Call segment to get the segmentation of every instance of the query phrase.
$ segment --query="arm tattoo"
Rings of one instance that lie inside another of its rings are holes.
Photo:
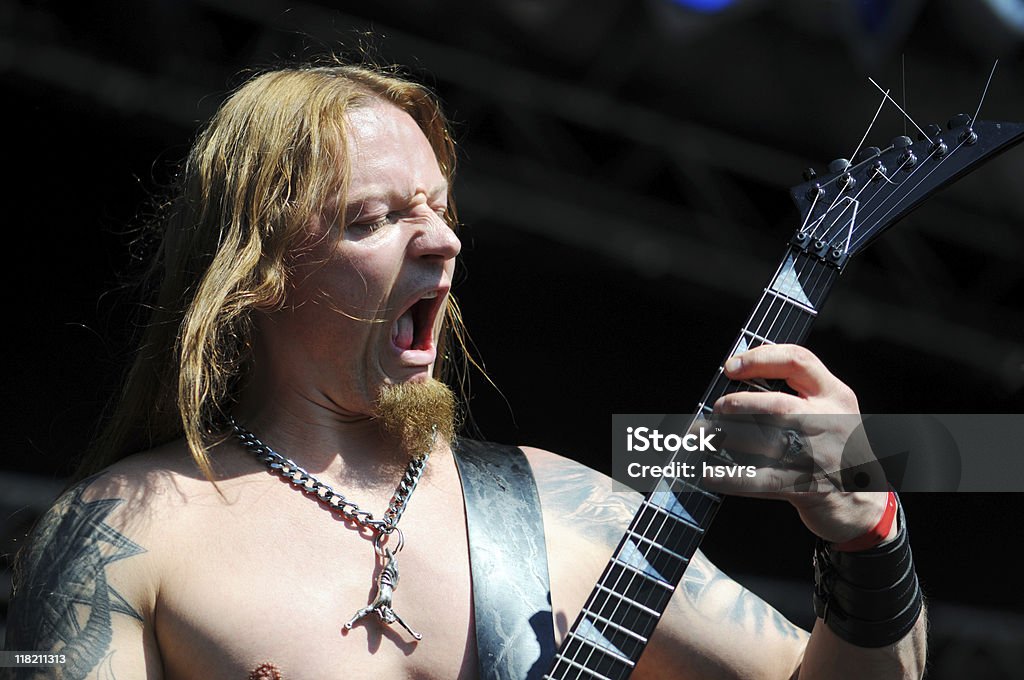
[[[769,626],[782,638],[799,639],[806,636],[806,633],[791,623],[777,611],[752,592],[737,584],[705,558],[702,553],[697,553],[684,573],[682,587],[688,600],[699,611],[708,611],[708,606],[701,606],[703,600],[718,586],[723,585],[736,592],[731,606],[726,614],[726,618],[734,625],[740,626],[756,635],[765,635]]]
[[[548,508],[561,517],[572,521],[578,530],[592,539],[612,547],[616,547],[640,506],[641,494],[634,492],[614,492],[608,479],[584,466],[568,461],[560,461],[534,467],[535,477],[542,492],[542,502],[549,502]],[[680,588],[694,608],[705,614],[710,610],[709,592],[728,592],[735,598],[725,616],[729,622],[757,635],[762,635],[771,630],[784,639],[800,639],[807,636],[806,632],[795,626],[756,595],[733,581],[698,551],[685,571]]]
[[[106,569],[109,564],[146,551],[106,523],[105,519],[123,500],[118,498],[87,501],[82,498],[83,491],[96,478],[90,478],[68,492],[43,516],[27,546],[19,556],[7,632],[7,649],[49,651],[67,655],[62,677],[75,679],[84,678],[106,658],[104,677],[111,677],[109,648],[112,640],[112,616],[121,614],[143,622],[142,616],[108,583]],[[33,677],[31,673],[53,669],[21,668],[30,674],[19,677]]]
[[[612,547],[618,544],[639,506],[641,498],[637,492],[613,492],[611,480],[579,464],[561,461],[538,470],[534,468],[536,481],[543,492],[542,499],[549,502],[549,508],[561,517],[572,521],[581,532],[590,538]]]

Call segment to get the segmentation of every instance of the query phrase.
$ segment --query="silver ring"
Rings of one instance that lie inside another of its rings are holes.
[[[786,439],[785,446],[782,455],[779,460],[779,464],[788,467],[794,465],[798,459],[802,457],[806,447],[800,433],[792,429],[784,430]]]
[[[386,552],[390,550],[393,555],[397,555],[401,551],[404,546],[404,534],[396,525],[391,531],[378,533],[374,540],[374,547],[377,554],[382,557],[386,557]],[[393,534],[397,534],[397,545],[393,551],[384,544]]]

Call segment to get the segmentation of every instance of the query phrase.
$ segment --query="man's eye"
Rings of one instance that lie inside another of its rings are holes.
[[[390,212],[382,217],[372,221],[364,222],[358,222],[350,224],[346,230],[356,237],[367,236],[395,223],[401,218],[400,214],[396,212]]]

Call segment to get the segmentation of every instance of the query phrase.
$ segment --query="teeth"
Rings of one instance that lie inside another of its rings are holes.
[[[431,299],[436,298],[438,294],[437,291],[433,291],[424,295],[421,299]]]

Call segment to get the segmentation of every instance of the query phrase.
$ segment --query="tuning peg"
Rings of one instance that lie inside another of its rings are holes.
[[[842,158],[832,160],[828,166],[829,173],[840,173],[846,171],[850,164],[849,160]]]
[[[880,156],[881,151],[878,147],[870,146],[863,149],[859,152],[853,162],[859,163],[872,158]]]
[[[924,132],[918,134],[918,140],[933,139],[941,133],[941,127],[938,125],[933,123],[925,126]]]
[[[904,149],[903,153],[899,156],[899,167],[906,171],[908,171],[916,165],[917,159],[911,148],[912,140],[906,136],[899,136],[892,140],[893,147],[897,149]]]
[[[955,117],[950,118],[947,124],[948,129],[953,130],[957,128],[966,126],[971,123],[971,117],[966,114],[962,113],[954,116]]]
[[[802,172],[804,181],[811,181],[817,177],[817,173],[814,168],[808,167]]]
[[[878,181],[884,178],[887,178],[887,174],[888,170],[881,160],[876,160],[872,166],[874,171],[871,176],[871,181]]]

